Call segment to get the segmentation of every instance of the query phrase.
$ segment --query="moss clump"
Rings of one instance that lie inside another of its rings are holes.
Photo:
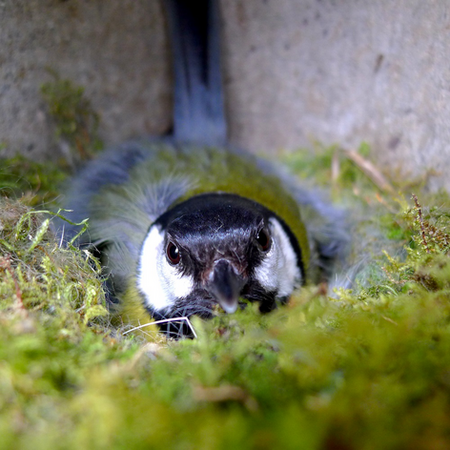
[[[380,219],[362,222],[369,227],[379,226],[379,234],[390,237],[382,241],[384,252],[354,290],[340,290],[334,299],[326,296],[321,288],[308,287],[293,298],[290,304],[268,315],[262,315],[251,305],[233,315],[222,315],[209,322],[193,321],[198,339],[137,345],[136,339],[106,327],[98,268],[89,256],[72,248],[60,248],[50,231],[49,214],[33,212],[23,204],[6,200],[1,204],[0,333],[0,432],[4,448],[172,448],[176,449],[249,448],[437,449],[450,447],[450,266],[449,251],[450,201],[445,193],[432,197],[422,194],[411,200],[394,199],[368,182],[366,191],[356,181],[347,196],[367,210],[373,208]]]
[[[103,306],[104,296],[100,276],[100,267],[88,253],[82,253],[72,248],[62,248],[51,230],[51,221],[55,214],[45,211],[35,211],[20,202],[0,198],[0,269],[2,273],[0,288],[0,310],[5,311],[15,310],[30,311],[50,311],[55,312],[61,309],[79,310],[78,316],[86,322],[94,317],[106,315],[106,310]]]
[[[67,176],[67,172],[60,167],[49,162],[46,164],[32,161],[19,155],[12,158],[0,158],[0,196],[14,198],[26,197],[26,203],[30,206],[52,203],[59,194],[58,188]]]
[[[72,156],[77,156],[78,159],[85,160],[90,158],[99,150],[103,148],[103,144],[98,135],[98,130],[100,119],[98,114],[93,108],[89,99],[85,97],[84,88],[75,84],[70,80],[60,78],[56,72],[49,70],[49,73],[53,76],[53,81],[43,84],[41,88],[41,93],[48,106],[49,112],[56,124],[56,135],[67,143],[72,151]],[[70,155],[65,155],[68,160]]]
[[[33,211],[25,203],[0,198],[0,432],[2,436],[1,448],[17,448],[34,446],[32,436],[48,423],[61,429],[67,426],[67,420],[62,411],[81,387],[87,371],[92,370],[100,363],[128,357],[123,345],[120,351],[107,326],[107,319],[99,267],[88,253],[69,248],[61,248],[51,229],[52,213]],[[41,444],[44,449],[53,442],[51,433]],[[63,446],[55,442],[55,448]]]

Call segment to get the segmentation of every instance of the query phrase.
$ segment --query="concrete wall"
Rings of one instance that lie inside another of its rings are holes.
[[[315,140],[328,144],[338,143],[348,148],[355,148],[363,139],[372,144],[380,164],[402,167],[404,173],[418,174],[431,167],[442,172],[440,183],[450,189],[450,177],[445,176],[450,166],[450,2],[445,0],[307,0],[229,1],[224,0],[225,25],[228,60],[229,106],[233,140],[251,148],[294,148]]]
[[[61,76],[85,87],[86,96],[91,100],[94,109],[100,113],[102,123],[100,134],[108,145],[136,135],[164,133],[171,126],[171,72],[167,36],[160,2],[152,0],[2,0],[0,6],[0,141],[6,145],[5,153],[21,152],[33,157],[44,158],[53,157],[59,153],[58,144],[55,140],[53,124],[48,115],[46,106],[40,94],[40,87],[44,82],[53,80],[47,68],[55,69]]]
[[[450,1],[441,0],[222,0],[224,23],[224,73],[231,142],[253,150],[273,152],[283,148],[294,149],[300,146],[310,146],[312,141],[340,144],[347,148],[355,148],[364,140],[372,145],[379,164],[401,167],[405,174],[417,175],[432,167],[443,174],[431,182],[433,186],[443,185],[450,189],[450,179],[445,176],[450,167]],[[18,151],[44,158],[57,154],[58,146],[39,91],[40,84],[50,78],[44,67],[49,66],[85,87],[87,95],[102,118],[101,136],[109,145],[135,135],[164,133],[170,128],[171,92],[170,60],[164,18],[159,0],[1,0],[0,8],[0,141],[6,144],[3,154]]]

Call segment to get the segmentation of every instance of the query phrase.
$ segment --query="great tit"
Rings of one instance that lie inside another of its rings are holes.
[[[267,312],[287,301],[294,290],[302,286],[325,262],[339,258],[347,238],[339,227],[340,215],[313,193],[300,187],[262,160],[226,145],[226,130],[220,69],[218,0],[164,0],[172,36],[175,76],[174,130],[171,136],[159,139],[142,139],[127,143],[107,152],[90,164],[73,180],[66,205],[75,221],[89,218],[89,231],[80,237],[79,245],[89,247],[98,253],[105,270],[110,303],[124,321],[137,325],[149,322],[151,318],[158,320],[196,315],[208,319],[218,307],[227,313],[234,313],[243,299],[259,303],[260,311]],[[306,230],[299,209],[314,210],[316,217]],[[64,232],[70,238],[77,232],[70,225]],[[165,329],[174,331],[172,323]]]

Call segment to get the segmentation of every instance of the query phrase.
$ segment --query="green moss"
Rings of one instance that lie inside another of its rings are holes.
[[[103,315],[107,312],[98,306],[105,301],[100,278],[100,266],[88,253],[82,253],[72,248],[62,248],[51,230],[51,222],[56,215],[47,211],[37,211],[31,209],[22,203],[0,198],[0,248],[1,252],[0,267],[3,274],[0,287],[0,310],[9,310],[16,307],[22,310],[55,310],[59,308],[80,309],[80,317],[93,316],[90,307],[102,312],[98,315]]]
[[[90,101],[85,95],[83,87],[77,85],[68,79],[62,79],[55,71],[48,70],[53,79],[52,81],[45,83],[41,86],[41,93],[48,106],[48,110],[56,125],[56,134],[57,138],[64,139],[69,145],[72,151],[72,154],[82,160],[90,159],[98,150],[103,149],[103,144],[98,135],[98,130],[100,119],[99,115],[93,108]]]
[[[15,198],[19,198],[23,196],[27,198],[27,204],[34,206],[51,203],[59,194],[60,185],[67,176],[67,172],[60,167],[51,162],[41,163],[32,161],[19,155],[12,158],[0,158],[0,196]]]
[[[21,449],[138,448],[208,449],[253,448],[437,449],[450,447],[450,276],[449,249],[450,201],[445,193],[429,196],[419,192],[416,200],[379,191],[359,173],[355,184],[341,191],[346,200],[373,212],[377,219],[362,221],[364,227],[375,228],[390,239],[382,240],[384,252],[356,289],[341,291],[333,298],[326,297],[320,287],[306,287],[284,308],[262,316],[252,304],[232,316],[222,315],[209,322],[193,321],[198,339],[143,344],[108,326],[97,265],[90,256],[71,248],[60,248],[51,233],[51,215],[30,211],[26,205],[2,199],[0,234],[1,259],[0,276],[0,447]]]
[[[393,194],[394,190],[390,184],[394,184],[397,190],[402,190],[403,186],[395,183],[391,180],[388,182],[384,175],[371,161],[371,149],[367,143],[362,143],[356,151],[346,151],[336,145],[325,148],[317,143],[314,149],[305,149],[292,153],[283,156],[284,162],[289,165],[296,174],[306,179],[313,179],[319,184],[332,187],[332,192],[338,201],[343,195],[347,195],[350,190],[357,195],[364,193],[385,192]],[[399,177],[401,181],[405,177]]]

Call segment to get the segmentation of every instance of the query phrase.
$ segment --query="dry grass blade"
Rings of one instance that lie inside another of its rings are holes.
[[[376,186],[380,189],[393,195],[396,192],[392,186],[377,168],[369,161],[363,157],[358,153],[354,151],[349,150],[345,150],[344,154],[365,173]]]
[[[216,402],[237,401],[242,403],[251,411],[255,411],[258,409],[258,405],[255,399],[248,394],[245,390],[238,386],[228,385],[223,385],[218,387],[214,387],[194,386],[193,393],[194,397],[197,401]]]
[[[197,335],[193,327],[189,318],[187,317],[176,317],[178,318],[173,318],[161,320],[157,321],[149,322],[145,324],[134,327],[122,333],[124,335],[143,328],[154,325],[158,325],[173,322],[178,322],[185,321],[192,332],[193,336],[197,339]]]

